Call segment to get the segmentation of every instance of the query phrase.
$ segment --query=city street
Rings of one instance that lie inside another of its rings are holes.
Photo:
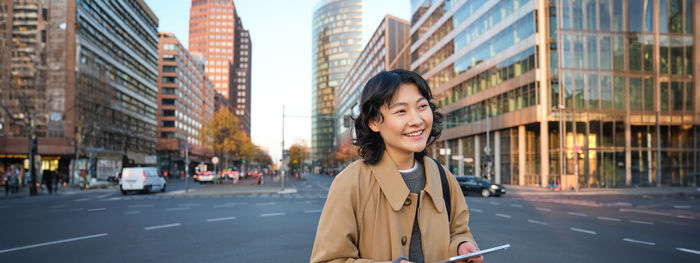
[[[307,262],[312,249],[317,223],[332,179],[326,176],[306,175],[304,180],[291,180],[299,192],[290,194],[253,194],[225,196],[177,197],[141,194],[121,195],[117,189],[102,189],[50,196],[27,197],[0,201],[0,223],[5,234],[0,242],[0,262],[150,262]],[[487,255],[486,262],[697,262],[700,258],[700,207],[693,197],[683,199],[654,196],[509,196],[497,198],[466,197],[471,213],[471,228],[481,248],[510,244],[511,249]],[[168,191],[176,191],[184,186],[183,181],[171,180]],[[215,186],[196,184],[195,189]]]

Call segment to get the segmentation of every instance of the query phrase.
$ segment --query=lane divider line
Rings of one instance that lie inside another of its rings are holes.
[[[96,208],[92,209],[88,209],[87,211],[89,212],[98,211],[102,211],[107,209],[105,208]]]
[[[573,227],[571,228],[570,229],[570,230],[583,233],[594,235],[598,234],[594,231],[583,229]]]
[[[622,219],[607,217],[597,217],[597,219],[611,221],[620,222],[621,220]]]
[[[133,208],[141,208],[154,207],[154,205],[150,204],[138,204],[134,205],[128,205],[128,207]]]
[[[531,223],[542,225],[548,225],[548,223],[540,221],[530,219],[526,220]]]
[[[210,219],[206,219],[206,222],[212,222],[223,221],[230,220],[234,220],[237,218],[234,216],[232,217],[215,218]]]
[[[588,215],[583,213],[573,212],[568,212],[569,215],[571,215],[583,217],[587,217]]]
[[[106,233],[102,233],[100,234],[92,235],[80,237],[72,238],[61,240],[42,243],[31,245],[21,247],[13,248],[2,250],[0,250],[0,254],[14,251],[21,250],[38,247],[57,244],[75,241],[86,239],[101,237],[109,235]]]
[[[511,207],[516,207],[521,208],[524,206],[520,204],[510,204]]]
[[[630,220],[631,223],[644,224],[648,225],[652,225],[655,223],[651,222],[644,221],[634,220]]]
[[[146,227],[143,229],[147,230],[151,230],[165,228],[181,226],[181,224],[179,223],[172,223],[174,224],[170,224],[155,226]]]
[[[648,245],[655,245],[655,243],[651,242],[638,240],[627,238],[623,238],[623,241],[634,243]]]
[[[261,214],[261,217],[279,216],[285,215],[285,213],[283,212],[280,212],[276,213],[271,213]]]
[[[256,203],[257,206],[261,206],[274,205],[277,203],[275,202],[269,202],[267,203]]]
[[[140,211],[128,211],[123,214],[127,215],[131,215],[140,213]]]
[[[543,208],[537,207],[536,210],[548,212],[551,212],[552,210],[548,208]]]
[[[677,250],[689,253],[700,255],[700,251],[694,250],[683,248],[676,248]]]
[[[178,211],[189,210],[192,208],[190,207],[177,207],[175,208],[167,208],[166,211]]]
[[[506,214],[497,213],[494,215],[501,217],[507,218],[511,218],[511,216]]]
[[[483,213],[483,210],[474,208],[471,208],[468,210],[479,213]]]
[[[303,212],[305,213],[318,213],[322,212],[322,209],[318,209],[316,210],[307,210]]]

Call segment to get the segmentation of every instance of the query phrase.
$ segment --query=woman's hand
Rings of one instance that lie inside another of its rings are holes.
[[[475,245],[469,242],[464,242],[459,245],[458,250],[458,255],[462,255],[478,251],[478,250]],[[465,263],[483,263],[483,255],[478,257],[469,259],[464,261],[460,261],[458,262]]]

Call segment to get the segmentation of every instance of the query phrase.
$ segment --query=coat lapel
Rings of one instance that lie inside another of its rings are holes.
[[[402,208],[404,203],[410,192],[393,161],[385,151],[380,162],[371,166],[372,173],[393,210],[398,211]]]
[[[425,171],[426,179],[425,192],[429,195],[431,199],[433,204],[438,212],[442,213],[444,205],[439,202],[443,201],[442,184],[440,177],[438,168],[435,162],[429,157],[425,156],[423,159],[423,163]]]

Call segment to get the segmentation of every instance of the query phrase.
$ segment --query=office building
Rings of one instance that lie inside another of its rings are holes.
[[[250,101],[251,85],[250,76],[251,70],[252,46],[249,32],[243,27],[241,18],[237,14],[233,0],[192,0],[190,11],[189,38],[189,51],[204,55],[206,62],[206,72],[215,86],[215,90],[229,100],[235,109],[233,113],[240,119],[240,128],[250,135]]]
[[[410,66],[410,56],[408,52],[410,48],[409,37],[410,25],[408,21],[387,14],[383,19],[349,71],[347,75],[335,91],[335,140],[338,146],[343,141],[349,141],[353,138],[352,129],[354,125],[348,116],[357,117],[360,111],[361,95],[362,90],[367,81],[372,77],[382,71],[387,71],[399,68],[407,70]]]
[[[158,19],[142,0],[116,1],[35,1],[2,1],[6,13],[11,12],[13,28],[19,30],[11,36],[31,46],[6,44],[3,48],[13,54],[12,63],[23,61],[24,66],[11,71],[3,88],[9,89],[39,103],[20,103],[19,105],[35,105],[30,111],[10,113],[18,118],[4,118],[5,133],[0,141],[0,151],[5,168],[10,164],[21,164],[27,158],[28,148],[27,131],[35,130],[38,138],[38,150],[43,170],[53,170],[61,174],[71,174],[71,181],[77,184],[89,183],[91,178],[104,179],[117,175],[123,165],[156,165],[155,144],[157,78],[158,72],[156,66],[158,37],[157,33]],[[3,97],[3,103],[15,104],[14,96]],[[36,78],[25,78],[23,74],[34,74]],[[3,96],[11,94],[3,91]]]
[[[700,73],[697,63],[700,57],[693,49],[700,40],[700,2],[688,0],[474,0],[446,1],[412,0],[411,43],[412,69],[428,80],[446,115],[445,128],[433,154],[443,160],[456,174],[477,174],[498,183],[545,186],[559,183],[566,188],[643,186],[652,185],[697,185],[699,174],[700,129],[699,82],[692,79]]]
[[[312,25],[312,142],[311,157],[315,165],[319,165],[322,161],[330,161],[326,158],[331,156],[336,143],[334,139],[335,131],[334,121],[335,99],[334,91],[341,83],[362,50],[362,0],[322,0],[314,7]]]
[[[209,161],[213,155],[212,149],[201,144],[200,132],[205,123],[212,119],[214,112],[215,92],[213,84],[205,73],[205,62],[202,57],[189,52],[172,33],[159,33],[158,56],[159,85],[157,118],[158,124],[156,131],[158,137],[157,141],[158,167],[163,171],[167,171],[171,174],[185,170],[186,156],[193,165]],[[187,149],[189,151],[188,156],[185,155]]]

